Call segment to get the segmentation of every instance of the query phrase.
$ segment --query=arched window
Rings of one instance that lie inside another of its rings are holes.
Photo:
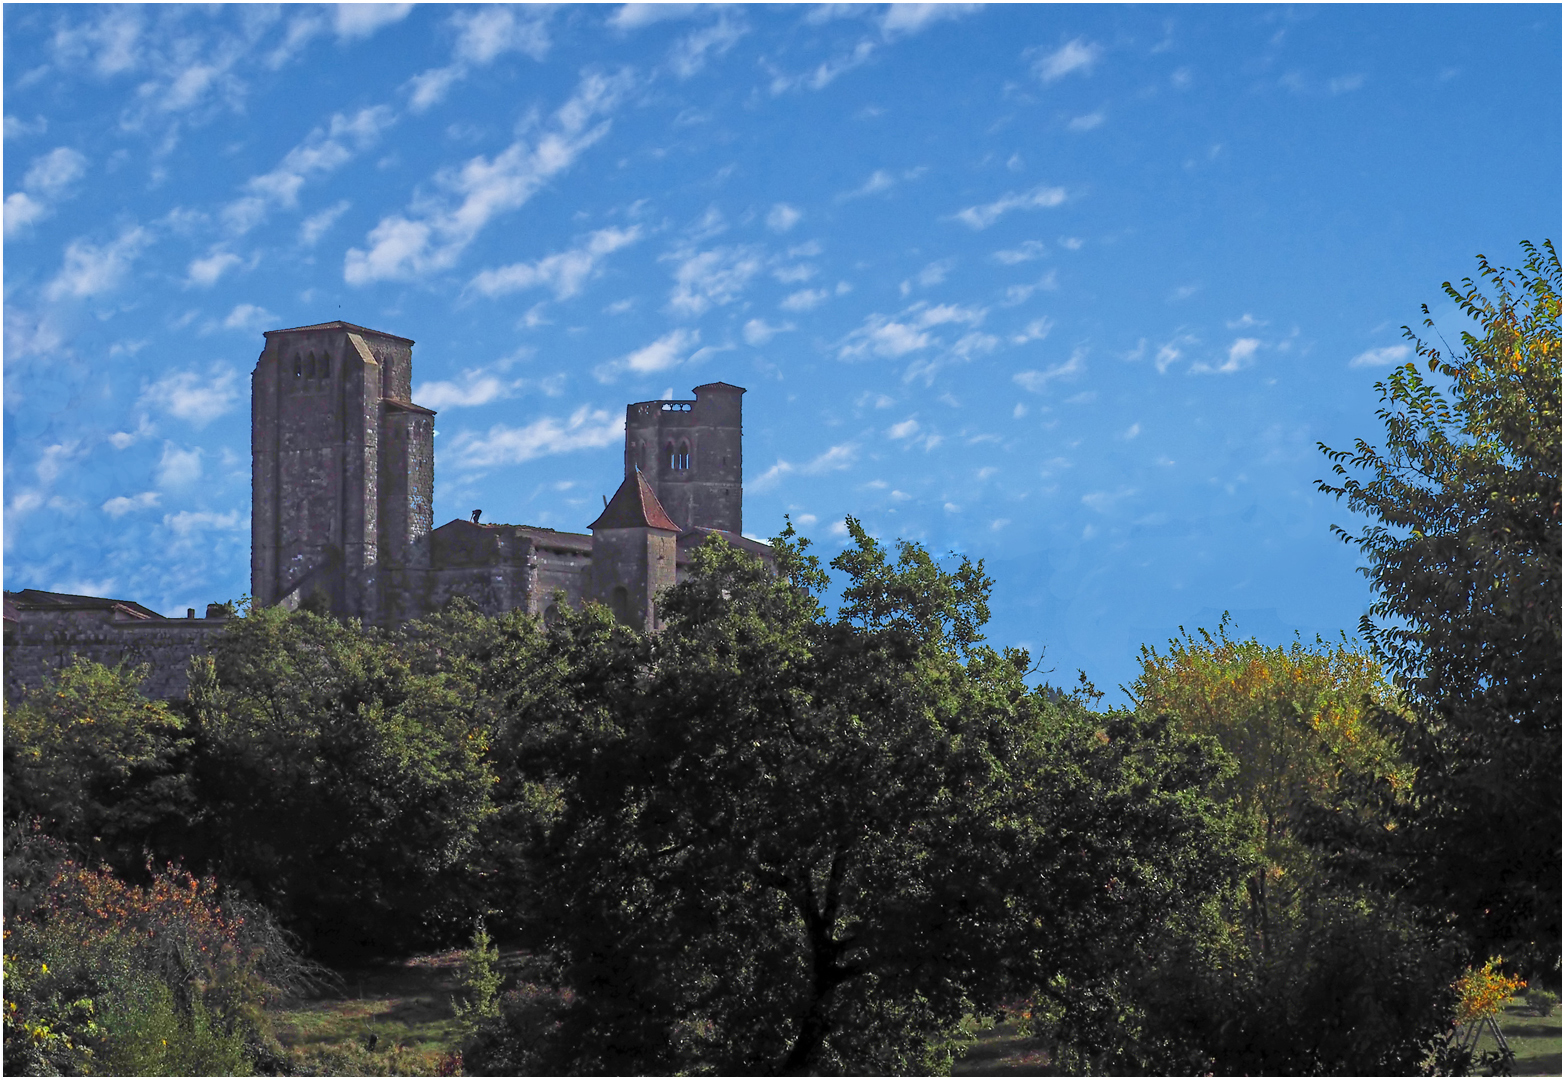
[[[319,376],[322,378],[329,378],[331,370],[331,365],[329,353],[324,353],[320,360]]]
[[[675,468],[681,470],[688,470],[690,467],[690,455],[689,446],[687,442],[681,442],[677,454],[677,458]]]
[[[664,449],[663,459],[668,462],[668,468],[673,469],[678,469],[677,457],[671,442],[669,442]]]
[[[627,589],[623,586],[616,586],[612,592],[611,607],[615,618],[620,622],[626,624],[630,622],[629,598]]]
[[[552,627],[557,623],[559,616],[559,611],[556,604],[550,603],[543,612],[543,622],[546,627]]]
[[[303,373],[303,368],[302,357],[298,355],[295,355],[294,362],[294,375],[296,379],[302,377]]]

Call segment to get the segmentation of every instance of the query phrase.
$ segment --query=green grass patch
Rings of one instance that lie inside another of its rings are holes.
[[[1516,1057],[1513,1072],[1515,1076],[1557,1076],[1563,1073],[1563,1018],[1556,1013],[1548,1017],[1537,1016],[1533,1010],[1524,1005],[1509,1004],[1498,1019],[1499,1025]],[[1484,1042],[1482,1049],[1490,1048],[1490,1043]]]
[[[300,1075],[433,1075],[452,1064],[447,1060],[463,1035],[452,1009],[451,998],[458,988],[460,952],[452,951],[348,968],[336,971],[339,981],[332,988],[274,1014],[275,1031],[293,1069]]]

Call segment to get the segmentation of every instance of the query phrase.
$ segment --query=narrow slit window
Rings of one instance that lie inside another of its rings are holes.
[[[690,467],[690,455],[688,443],[685,442],[680,444],[677,456],[678,460],[675,468],[682,470],[688,470]]]
[[[331,363],[329,353],[326,353],[321,356],[319,373],[321,378],[329,378],[331,371]]]

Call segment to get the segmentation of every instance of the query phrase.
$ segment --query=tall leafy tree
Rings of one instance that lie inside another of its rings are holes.
[[[122,665],[110,667],[79,657],[40,686],[7,703],[4,719],[5,812],[8,823],[35,818],[48,833],[65,842],[88,865],[107,863],[133,877],[143,872],[146,857],[163,855],[175,848],[195,808],[184,771],[191,743],[184,719],[164,702],[147,699],[139,689],[147,671]]]
[[[1451,1021],[1449,983],[1460,965],[1439,925],[1370,876],[1345,872],[1339,856],[1316,848],[1318,819],[1349,811],[1364,832],[1391,836],[1400,823],[1399,808],[1373,797],[1377,790],[1405,792],[1414,774],[1374,718],[1400,710],[1399,696],[1370,655],[1346,642],[1267,647],[1255,640],[1232,640],[1224,618],[1220,628],[1170,640],[1165,651],[1142,649],[1142,672],[1130,689],[1143,713],[1167,715],[1179,728],[1216,738],[1236,763],[1223,792],[1238,812],[1249,868],[1204,924],[1191,925],[1141,991],[1151,1032],[1181,1032],[1187,1070],[1248,1074],[1405,1074],[1438,1052]]]
[[[471,916],[464,875],[482,820],[490,811],[489,731],[474,711],[470,686],[456,673],[416,669],[397,642],[348,622],[275,608],[254,608],[225,631],[209,657],[193,661],[190,698],[199,743],[191,779],[202,808],[202,830],[209,843],[201,861],[234,886],[243,886],[314,946],[327,949],[458,936]]]
[[[1415,708],[1414,722],[1388,725],[1397,732],[1416,771],[1407,824],[1389,847],[1427,898],[1455,914],[1478,954],[1526,952],[1531,961],[1551,968],[1559,954],[1560,872],[1560,563],[1559,258],[1551,241],[1540,248],[1527,244],[1521,268],[1498,268],[1479,256],[1479,277],[1443,289],[1475,325],[1454,346],[1405,330],[1418,355],[1378,385],[1385,436],[1382,450],[1361,439],[1348,451],[1320,447],[1333,463],[1334,481],[1319,484],[1368,519],[1360,530],[1336,532],[1363,552],[1376,599],[1361,628]]]
[[[851,522],[855,544],[834,565],[847,575],[841,612],[831,619],[817,600],[826,578],[811,557],[782,538],[777,575],[721,543],[703,546],[693,576],[662,599],[663,632],[642,638],[595,609],[562,618],[551,637],[572,675],[574,692],[525,724],[531,740],[519,762],[554,795],[533,836],[532,924],[569,993],[540,1021],[536,994],[506,1006],[503,1021],[469,1049],[472,1069],[616,1072],[908,1072],[947,1068],[965,1018],[1032,993],[1049,996],[1060,1037],[1093,1053],[1112,1039],[1103,1022],[1115,982],[1165,929],[1168,918],[1222,880],[1231,855],[1206,793],[1219,768],[1197,742],[1126,714],[1109,721],[1052,705],[1023,682],[1029,659],[979,644],[990,584],[978,563],[947,572],[915,544],[892,556]],[[523,1051],[505,1029],[550,1033]]]

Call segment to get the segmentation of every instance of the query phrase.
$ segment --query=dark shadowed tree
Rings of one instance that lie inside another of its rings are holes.
[[[1378,845],[1429,902],[1452,913],[1469,936],[1477,959],[1495,952],[1552,970],[1559,954],[1560,866],[1560,563],[1559,260],[1551,241],[1539,249],[1527,244],[1521,269],[1500,268],[1479,257],[1480,278],[1443,288],[1475,325],[1453,348],[1406,331],[1418,356],[1378,384],[1385,435],[1382,450],[1360,439],[1350,451],[1321,447],[1333,462],[1336,481],[1319,484],[1368,519],[1358,532],[1337,531],[1363,552],[1376,599],[1361,629],[1405,692],[1415,716],[1408,723],[1384,716],[1417,773],[1402,828],[1392,838],[1359,829],[1349,844]]]
[[[328,950],[462,937],[470,925],[472,899],[464,875],[483,818],[489,811],[493,776],[487,761],[489,734],[460,673],[414,669],[397,642],[348,622],[275,608],[253,608],[244,618],[233,621],[215,645],[212,657],[193,661],[190,700],[199,746],[192,775],[207,845],[196,862],[212,867],[226,883],[247,889],[313,946]]]
[[[693,576],[663,597],[664,631],[646,638],[614,624],[599,608],[562,618],[550,637],[575,681],[570,701],[534,718],[523,765],[553,800],[534,819],[533,925],[568,993],[506,1003],[503,1020],[469,1047],[468,1067],[486,1071],[805,1073],[942,1071],[969,1021],[1033,993],[1050,999],[1060,1039],[1097,1053],[1114,1037],[1101,1021],[1120,975],[1150,953],[1176,912],[1198,906],[1233,863],[1227,830],[1206,793],[1220,768],[1199,742],[1126,714],[1106,720],[1027,688],[1028,657],[979,645],[990,583],[977,563],[946,571],[914,544],[890,556],[850,520],[855,544],[834,564],[847,578],[840,615],[830,619],[817,599],[826,577],[790,535],[778,541],[778,574],[717,541],[701,548]],[[507,1025],[538,1033],[528,1046],[507,1034]]]

